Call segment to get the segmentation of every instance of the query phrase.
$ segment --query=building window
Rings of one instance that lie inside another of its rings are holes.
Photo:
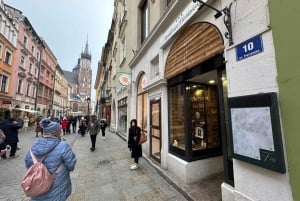
[[[120,59],[121,57],[121,62],[125,59],[126,55],[126,50],[125,41],[125,37],[124,37],[121,42],[121,52]]]
[[[30,63],[29,68],[29,72],[31,75],[32,71],[32,63]]]
[[[29,96],[30,88],[30,84],[27,84],[26,96]]]
[[[40,84],[38,90],[38,96],[41,97],[42,97],[43,90],[43,86],[44,85]]]
[[[11,60],[12,54],[11,52],[7,50],[5,56],[5,60],[4,61],[5,63],[10,65],[11,64]]]
[[[32,92],[32,97],[36,98],[35,97],[36,91],[36,87],[34,85]]]
[[[41,67],[40,72],[40,76],[42,76],[45,69],[44,67]]]
[[[25,59],[26,58],[22,55],[21,57],[20,64],[21,67],[24,67]]]
[[[127,129],[127,98],[124,98],[118,101],[118,118],[119,126],[118,130],[121,132],[126,133]]]
[[[24,47],[28,46],[27,45],[27,37],[25,36],[24,35],[23,42]]]
[[[34,53],[34,46],[32,46],[31,51],[33,55]]]
[[[48,89],[45,85],[44,92],[44,96],[42,97],[47,98],[48,98]]]
[[[8,82],[8,77],[6,75],[2,75],[1,88],[1,92],[7,92]]]
[[[141,7],[141,40],[142,44],[143,42],[147,37],[148,36],[149,16],[148,2],[149,1],[145,0]]]
[[[22,80],[19,80],[18,83],[17,94],[21,94],[22,84]]]
[[[137,97],[137,122],[138,126],[140,126],[143,131],[147,131],[147,123],[148,105],[148,96],[147,92],[144,91],[143,86],[144,86],[143,81],[145,77],[145,74],[143,74],[140,78],[138,83],[138,87],[137,92],[138,92]]]

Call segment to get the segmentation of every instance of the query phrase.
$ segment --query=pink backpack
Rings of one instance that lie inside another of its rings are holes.
[[[46,157],[46,155],[40,160],[42,161],[37,161],[36,157],[34,155],[30,149],[30,153],[34,164],[28,168],[22,180],[22,184],[21,185],[27,197],[31,197],[38,196],[42,194],[48,192],[51,187],[55,178],[55,175],[60,171],[61,165],[59,166],[54,174],[50,174],[47,168],[43,163],[43,162]]]

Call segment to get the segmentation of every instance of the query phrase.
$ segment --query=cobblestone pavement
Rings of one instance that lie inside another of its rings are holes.
[[[71,174],[73,192],[67,201],[149,201],[160,201],[164,200],[169,201],[174,200],[182,201],[187,200],[173,185],[169,183],[160,175],[156,169],[143,158],[140,159],[140,169],[132,171],[128,167],[133,161],[130,157],[130,153],[125,142],[117,135],[107,131],[107,135],[106,140],[102,140],[101,136],[97,137],[96,150],[90,153],[90,139],[88,135],[84,137],[74,134],[67,135],[63,136],[71,145],[74,141],[73,149],[77,158],[77,164],[74,171]],[[16,153],[20,156],[15,159],[0,160],[0,201],[25,201],[29,200],[24,194],[20,185],[22,177],[26,171],[24,162],[24,158],[26,153],[36,139],[34,131],[27,131],[19,134],[19,146],[21,149]]]

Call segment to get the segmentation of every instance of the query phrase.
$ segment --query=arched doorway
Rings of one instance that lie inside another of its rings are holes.
[[[174,155],[188,162],[203,160],[204,161],[223,155],[223,160],[216,160],[208,165],[204,163],[207,169],[202,177],[208,176],[219,171],[224,171],[225,179],[226,182],[233,185],[233,177],[232,158],[230,154],[228,142],[229,134],[226,126],[227,118],[226,114],[227,88],[227,84],[225,64],[223,56],[224,46],[222,36],[219,31],[214,25],[204,22],[199,22],[186,27],[181,33],[175,41],[170,50],[166,61],[164,78],[168,80],[168,98],[169,112],[168,116],[169,122],[169,152]],[[224,163],[223,169],[221,163]]]

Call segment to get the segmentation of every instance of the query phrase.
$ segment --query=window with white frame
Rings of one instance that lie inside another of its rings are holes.
[[[30,90],[30,84],[27,84],[26,96],[29,96]]]
[[[12,52],[10,50],[6,50],[5,57],[4,63],[5,62],[7,64],[11,65],[12,56]]]
[[[121,49],[120,56],[122,62],[125,58],[126,56],[126,50],[125,41],[125,37],[124,37],[121,42]]]
[[[142,44],[143,42],[147,37],[149,33],[148,34],[149,29],[148,31],[149,25],[149,15],[148,0],[145,0],[142,5],[140,9],[141,9],[141,40]]]
[[[23,67],[24,67],[25,61],[25,56],[22,55],[20,61],[20,66]]]
[[[33,86],[32,95],[32,97],[35,97],[36,92],[36,88],[37,87]]]
[[[24,36],[23,40],[23,44],[26,48],[27,42],[27,38],[28,37]]]
[[[17,94],[21,94],[22,88],[22,81],[20,78],[18,82]]]
[[[2,75],[1,86],[1,92],[5,93],[8,92],[8,83],[9,79],[8,81],[8,75],[4,74]]]
[[[32,63],[30,63],[29,68],[29,72],[31,75],[32,71]]]

